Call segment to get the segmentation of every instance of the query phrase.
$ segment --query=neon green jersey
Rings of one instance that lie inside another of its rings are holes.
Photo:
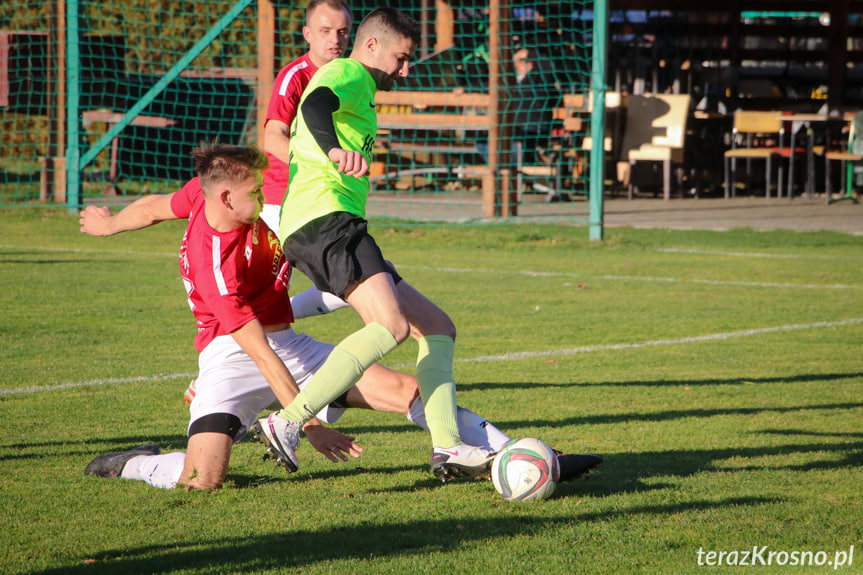
[[[374,101],[376,85],[372,76],[359,61],[348,58],[334,60],[321,67],[313,77],[303,94],[290,136],[290,177],[288,191],[282,204],[279,235],[282,240],[310,221],[333,212],[345,211],[364,218],[369,188],[368,175],[360,178],[341,174],[316,142],[302,112],[302,105],[308,95],[320,86],[328,87],[339,99],[339,109],[333,113],[333,124],[342,149],[362,152],[369,164],[377,128],[377,116]]]

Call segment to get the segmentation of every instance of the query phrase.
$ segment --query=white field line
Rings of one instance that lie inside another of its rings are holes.
[[[511,275],[520,275],[532,277],[566,277],[576,279],[590,279],[669,283],[689,283],[722,286],[779,288],[855,290],[863,290],[863,285],[831,284],[805,284],[737,281],[693,279],[682,279],[666,277],[612,275],[595,275],[559,272],[538,272],[526,270],[511,270],[503,271],[491,269],[456,268],[442,268],[436,267],[396,264],[397,269],[414,269],[439,272]]]
[[[704,250],[677,248],[658,248],[654,251],[661,253],[674,253],[700,255],[711,255],[733,257],[779,259],[815,259],[844,260],[855,256],[839,256],[820,254],[810,254],[806,255],[798,254],[769,253],[755,252],[739,252]],[[177,257],[177,253],[144,252],[129,250],[113,250],[57,247],[23,246],[0,244],[0,249],[17,249],[39,251],[46,251],[114,254]]]
[[[46,252],[81,253],[87,253],[113,255],[131,255],[153,257],[169,257],[178,258],[179,254],[179,246],[177,252],[172,253],[156,252],[144,252],[129,250],[112,250],[96,249],[74,248],[52,247],[28,246],[20,246],[0,244],[0,249],[5,250],[35,251]]]
[[[796,324],[686,337],[673,339],[667,339],[644,342],[597,345],[555,350],[543,350],[527,352],[518,352],[461,359],[456,359],[455,363],[485,363],[514,361],[546,357],[563,356],[608,351],[614,351],[689,344],[714,341],[719,341],[774,333],[818,329],[826,329],[851,325],[863,324],[863,317],[831,322],[819,322],[807,324]],[[83,382],[73,382],[50,386],[36,386],[25,388],[6,390],[0,390],[0,396],[34,393],[84,387],[93,387],[113,384],[144,383],[163,380],[195,378],[195,373],[179,373],[176,374],[92,380]],[[409,363],[390,367],[401,369],[412,367]]]
[[[782,332],[816,329],[831,328],[852,325],[863,324],[863,318],[854,318],[833,322],[819,322],[808,324],[796,324],[703,335],[635,343],[608,344],[556,350],[548,350],[529,352],[520,352],[489,356],[483,356],[457,361],[462,363],[493,362],[518,360],[554,356],[566,356],[584,353],[624,350],[698,343],[712,341],[718,341]]]
[[[849,290],[863,290],[863,285],[829,284],[804,284],[695,279],[682,279],[665,277],[611,275],[595,275],[559,272],[538,272],[527,270],[504,270],[420,266],[396,264],[399,269],[414,269],[432,271],[443,273],[466,273],[512,275],[522,275],[530,277],[567,277],[575,279],[596,279],[618,281],[629,281],[671,283],[688,283],[719,286],[812,289]],[[178,253],[169,253],[69,248],[58,248],[0,245],[0,249],[16,249],[80,253],[89,253],[167,257],[178,258]],[[686,253],[701,253],[713,255],[734,255],[758,257],[781,257],[794,258],[798,256],[789,254],[752,254],[728,252],[697,252],[693,250],[677,250],[670,248],[656,251]]]
[[[81,382],[72,382],[48,386],[33,386],[24,388],[4,390],[0,390],[0,396],[9,395],[17,395],[31,393],[43,392],[86,387],[95,387],[116,384],[143,383],[151,383],[156,381],[167,380],[182,378],[192,378],[196,377],[197,373],[179,373],[175,374],[133,377],[129,378],[116,378],[100,379]]]
[[[677,248],[657,248],[655,251],[662,253],[673,253],[703,255],[712,255],[730,257],[738,257],[765,258],[770,259],[774,258],[779,259],[825,259],[832,260],[847,259],[847,256],[842,256],[819,254],[810,254],[806,255],[796,254],[769,253],[749,252],[734,252]],[[854,258],[859,256],[850,256]]]

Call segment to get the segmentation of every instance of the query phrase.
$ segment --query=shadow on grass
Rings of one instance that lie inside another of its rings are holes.
[[[521,515],[509,518],[497,517],[493,520],[470,518],[454,520],[419,520],[407,523],[382,525],[359,524],[313,532],[295,530],[248,539],[224,538],[191,544],[187,540],[166,542],[156,545],[111,549],[81,557],[87,564],[65,566],[31,573],[46,575],[63,574],[124,573],[225,572],[257,572],[287,569],[293,571],[334,561],[369,558],[384,559],[446,552],[466,543],[529,535],[558,526],[564,528],[574,521],[585,522],[608,521],[622,516],[647,515],[659,518],[689,511],[701,511],[737,506],[756,507],[776,502],[773,498],[751,497],[734,497],[719,501],[697,501],[675,504],[649,505],[555,518]]]
[[[137,446],[148,443],[154,443],[158,445],[165,451],[184,450],[187,444],[187,439],[185,435],[175,434],[163,435],[134,436],[99,439],[90,439],[85,443],[74,441],[61,441],[21,443],[0,446],[0,462],[32,459],[36,460],[56,454],[55,448],[61,448],[63,455],[72,457],[79,456],[88,456],[93,457],[105,453],[129,450]]]
[[[856,437],[863,438],[863,432],[848,433],[842,432],[820,432],[805,430],[770,429],[765,429],[758,432],[764,434],[773,434],[787,436],[797,435],[800,436],[827,437]]]
[[[525,382],[483,382],[467,384],[459,384],[460,388],[479,391],[486,390],[528,390],[546,388],[575,388],[584,387],[588,388],[617,387],[676,387],[688,386],[692,387],[728,385],[741,385],[745,386],[767,384],[828,382],[859,378],[863,378],[863,372],[850,372],[849,373],[803,374],[778,377],[750,378],[706,379],[656,380],[609,382],[596,382],[545,383]]]
[[[589,495],[599,497],[628,492],[663,489],[672,485],[652,483],[652,478],[687,477],[700,473],[739,473],[755,471],[794,471],[801,472],[838,469],[863,466],[863,441],[846,443],[787,444],[783,445],[700,450],[650,451],[608,454],[597,471],[592,472],[583,479],[560,484],[553,497]],[[809,454],[824,455],[819,459],[798,463],[784,463],[783,457],[797,458]],[[747,463],[747,460],[761,460],[757,463]],[[767,462],[762,458],[773,458]]]
[[[506,433],[515,436],[510,430],[525,428],[559,428],[569,426],[578,426],[627,423],[672,421],[690,418],[701,419],[720,416],[737,415],[749,416],[764,413],[791,414],[809,411],[855,409],[863,407],[863,402],[849,402],[794,406],[769,407],[747,407],[679,410],[670,410],[651,412],[636,412],[588,415],[552,420],[531,419],[527,420],[511,419],[498,419],[489,421]],[[357,435],[378,433],[414,432],[421,431],[417,426],[409,424],[393,425],[355,426],[348,425],[336,426],[341,432]]]
[[[654,475],[689,475],[713,467],[713,461],[734,458],[749,458],[819,452],[843,452],[844,458],[783,467],[790,470],[828,469],[863,464],[863,442],[809,443],[717,450],[682,450],[654,452],[607,454],[601,470],[608,473],[613,466],[630,478],[642,478]],[[727,415],[750,415],[762,413],[797,413],[809,410],[853,409],[863,407],[863,403],[834,403],[804,406],[782,407],[675,410],[650,413],[634,413],[577,417],[554,421],[532,420],[504,421],[498,423],[502,429],[543,428],[623,423],[635,423],[641,421],[663,421],[690,418],[703,418]],[[86,445],[76,442],[62,442],[19,443],[0,447],[0,461],[38,459],[45,457],[45,449],[62,448],[64,456],[92,456],[115,451],[123,451],[148,442],[159,444],[165,452],[185,449],[187,437],[177,434],[166,435],[117,437],[109,439],[90,439]],[[303,475],[312,479],[359,476],[368,473],[395,473],[413,470],[427,472],[427,463],[418,459],[416,464],[370,469],[360,466],[345,466],[335,465],[330,469]],[[229,474],[228,480],[239,487],[289,479],[277,469],[271,469],[264,475],[247,477]],[[414,426],[401,424],[392,426],[343,427],[342,431],[358,434],[403,432],[426,433]],[[792,430],[770,429],[756,433],[792,436],[862,437],[861,433],[839,434]],[[244,441],[254,443],[260,448],[263,457],[264,447],[248,436]],[[415,484],[412,489],[437,483],[431,479],[431,484]],[[776,468],[767,465],[748,469]]]
[[[692,418],[706,418],[731,415],[735,416],[740,415],[748,416],[766,413],[791,414],[809,411],[857,409],[863,407],[863,402],[847,402],[796,406],[770,407],[748,407],[678,410],[671,410],[643,413],[633,412],[627,413],[591,415],[544,421],[540,420],[500,420],[492,422],[503,430],[526,427],[543,427],[558,428],[564,426],[574,426],[608,424],[669,421]]]
[[[40,259],[36,260],[12,259],[8,257],[0,257],[0,264],[16,264],[29,266],[43,264],[48,264],[52,265],[61,264],[68,264],[77,265],[87,260],[71,260],[63,259],[65,260],[53,259]]]
[[[559,484],[554,497],[587,496],[602,497],[624,493],[662,490],[676,485],[668,482],[656,483],[653,478],[686,477],[705,472],[728,473],[752,471],[805,471],[837,469],[863,466],[863,441],[842,443],[821,443],[700,450],[643,451],[639,452],[607,454],[599,468],[573,481]],[[363,489],[362,475],[381,474],[390,475],[407,472],[414,472],[423,478],[399,487],[387,487],[385,493],[408,492],[445,487],[441,482],[428,476],[428,465],[420,463],[415,465],[356,467],[334,465],[328,469],[289,476],[277,470],[266,476],[229,475],[227,479],[239,488],[271,483],[351,478],[357,479],[357,490],[375,493],[379,491]],[[794,464],[783,463],[783,457],[796,457],[809,454],[825,454],[821,459]],[[747,465],[745,461],[766,458],[774,458],[754,465]]]

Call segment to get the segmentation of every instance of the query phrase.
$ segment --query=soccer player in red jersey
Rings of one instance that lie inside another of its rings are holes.
[[[278,232],[279,211],[286,192],[289,179],[289,149],[291,124],[296,116],[300,98],[310,80],[319,67],[344,55],[348,44],[352,21],[350,8],[341,0],[312,0],[306,10],[306,24],[303,28],[303,35],[309,46],[309,51],[280,70],[276,78],[267,111],[265,130],[264,150],[269,157],[269,168],[264,171],[263,189],[265,204],[261,217],[274,231]]]
[[[179,257],[183,283],[199,330],[194,343],[200,355],[197,394],[191,406],[187,451],[162,454],[152,443],[129,451],[102,455],[94,459],[85,470],[86,474],[144,481],[158,487],[219,488],[225,480],[232,446],[244,436],[261,410],[276,402],[287,406],[328,357],[333,347],[291,330],[293,316],[287,289],[290,271],[275,234],[257,218],[263,202],[261,190],[261,171],[268,159],[255,149],[223,145],[201,145],[194,152],[196,177],[174,194],[144,196],[116,214],[103,207],[90,206],[81,213],[81,232],[100,237],[142,228],[168,219],[189,218]],[[375,363],[354,386],[305,423],[303,430],[312,446],[333,462],[359,456],[362,450],[352,437],[322,425],[319,418],[331,424],[349,406],[402,413],[422,428],[428,429],[415,378]],[[494,450],[509,438],[470,410],[459,408],[460,433]]]
[[[264,171],[264,207],[260,216],[269,227],[278,233],[280,212],[289,181],[289,157],[290,129],[296,115],[301,95],[319,67],[344,55],[348,44],[352,23],[351,10],[343,0],[312,0],[306,9],[306,19],[303,35],[309,46],[309,51],[280,70],[276,78],[267,111],[264,140],[264,149],[269,159],[269,168]],[[313,287],[293,297],[292,302],[295,311],[303,316],[330,312],[348,306],[344,300],[328,292],[322,292]]]

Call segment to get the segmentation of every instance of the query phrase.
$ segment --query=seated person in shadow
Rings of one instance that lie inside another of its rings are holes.
[[[561,95],[550,69],[550,63],[544,59],[532,48],[519,48],[513,55],[513,65],[517,82],[511,87],[511,97],[508,104],[508,118],[512,123],[513,152],[512,163],[517,164],[516,142],[520,142],[522,149],[522,164],[531,165],[549,162],[544,151],[548,146],[551,129],[553,108],[559,103]]]
[[[550,62],[539,58],[534,48],[518,48],[513,55],[513,66],[515,74],[515,82],[511,84],[506,106],[505,122],[512,127],[512,135],[511,156],[508,160],[514,167],[518,162],[516,141],[521,143],[523,165],[534,165],[549,161],[542,150],[547,148],[550,136],[553,109],[560,101],[561,95],[550,67]],[[488,142],[485,134],[480,134],[476,142],[476,146],[484,161],[488,162]],[[454,93],[461,93],[466,90],[458,87]]]

